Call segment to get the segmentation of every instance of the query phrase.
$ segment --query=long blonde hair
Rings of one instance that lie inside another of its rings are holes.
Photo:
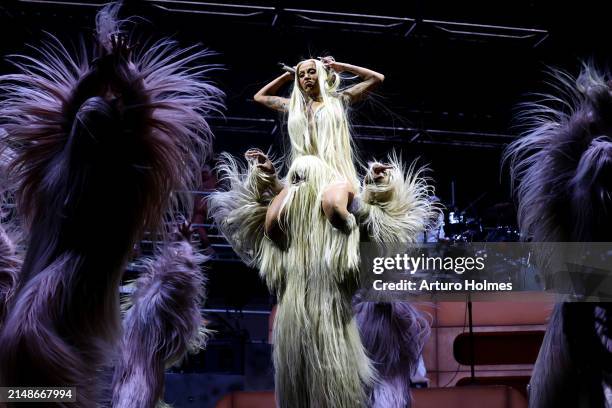
[[[288,117],[288,131],[291,143],[291,160],[304,155],[316,155],[337,171],[350,182],[356,186],[358,185],[357,175],[353,161],[354,158],[345,102],[338,91],[340,83],[340,76],[335,72],[327,70],[320,60],[304,60],[297,65],[294,85],[289,102]],[[314,61],[317,72],[317,80],[319,87],[322,104],[314,118],[315,126],[309,126],[307,114],[307,97],[301,89],[297,73],[301,64],[308,61]]]

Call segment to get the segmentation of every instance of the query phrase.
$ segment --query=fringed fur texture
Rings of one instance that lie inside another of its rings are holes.
[[[88,124],[86,115],[92,110],[86,108],[92,96],[104,96],[110,86],[123,88],[122,107],[111,106],[106,109],[121,109],[123,131],[129,134],[124,137],[114,136],[108,142],[113,144],[112,158],[116,165],[129,160],[139,171],[144,191],[149,190],[147,212],[143,214],[145,227],[156,227],[160,212],[168,206],[169,194],[152,194],[198,187],[200,164],[211,149],[211,132],[204,116],[222,109],[223,93],[206,80],[206,74],[217,66],[202,65],[201,60],[213,53],[195,47],[179,49],[176,42],[166,39],[153,43],[146,43],[132,51],[131,55],[117,71],[111,74],[106,73],[102,63],[89,63],[93,58],[82,43],[79,56],[73,57],[56,37],[51,37],[40,49],[39,57],[21,55],[13,57],[13,63],[22,73],[0,77],[0,84],[6,96],[0,105],[1,123],[7,132],[3,145],[12,146],[16,156],[9,169],[18,194],[18,206],[31,222],[34,216],[36,199],[52,181],[48,175],[53,160],[67,143],[75,125]],[[104,74],[108,74],[108,78],[97,79]],[[151,168],[160,169],[154,173]]]
[[[0,337],[0,381],[7,385],[76,386],[79,390],[77,407],[91,406],[99,396],[96,373],[107,361],[120,332],[118,287],[125,260],[144,228],[155,229],[177,195],[172,191],[191,189],[199,180],[202,156],[209,148],[211,135],[204,117],[206,113],[220,108],[221,92],[202,78],[209,68],[199,64],[199,59],[209,53],[192,48],[180,49],[170,40],[144,45],[138,50],[129,51],[124,40],[115,40],[111,54],[103,43],[98,45],[94,60],[83,44],[77,57],[73,57],[57,39],[51,38],[40,50],[39,57],[17,56],[13,61],[21,73],[0,77],[0,85],[5,96],[0,103],[0,124],[7,131],[3,142],[15,151],[9,170],[18,208],[28,227],[28,249],[20,275],[20,283]],[[107,28],[116,14],[115,4],[103,8],[98,18]],[[97,27],[102,37],[106,28]]]
[[[612,352],[611,327],[609,320],[612,309],[609,303],[575,302],[566,302],[555,305],[534,370],[530,383],[529,406],[537,408],[568,407],[607,407],[612,401],[604,390],[610,387],[610,361]]]
[[[367,395],[363,389],[372,383],[375,375],[361,343],[351,308],[351,297],[357,287],[359,230],[356,226],[348,235],[334,228],[326,219],[321,208],[321,195],[325,187],[338,179],[339,175],[321,159],[315,156],[301,156],[294,161],[287,176],[291,183],[280,213],[281,223],[290,241],[285,252],[267,252],[268,246],[263,246],[259,260],[260,271],[271,285],[282,285],[275,288],[278,294],[279,302],[274,329],[274,358],[277,401],[280,408],[332,407],[345,408],[363,407],[367,405]]]
[[[610,239],[609,226],[612,222],[612,124],[612,95],[609,85],[610,73],[599,73],[593,66],[585,65],[577,80],[562,71],[553,71],[553,86],[560,96],[544,95],[541,101],[524,105],[525,109],[520,118],[528,129],[524,135],[508,147],[504,157],[509,161],[514,190],[518,203],[518,215],[521,231],[527,239],[537,242],[587,241],[605,241]]]
[[[539,408],[548,408],[568,406],[579,406],[577,398],[576,388],[578,383],[576,365],[569,353],[569,348],[564,330],[563,313],[564,303],[558,303],[552,312],[541,348],[535,364],[529,387],[529,397],[530,407]]]
[[[298,76],[296,74],[288,106],[287,127],[291,144],[291,162],[302,155],[314,155],[319,157],[323,160],[332,168],[339,173],[357,189],[359,184],[354,164],[354,157],[348,119],[346,99],[338,92],[340,85],[340,75],[326,69],[321,61],[313,59],[300,62],[296,67],[296,73],[302,63],[309,61],[314,62],[317,72],[317,80],[320,91],[321,104],[317,111],[312,113],[314,117],[309,119],[307,113],[308,98],[300,88]]]
[[[395,155],[391,155],[388,160],[393,169],[387,170],[388,174],[379,182],[374,182],[373,168],[384,164],[377,162],[370,163],[368,172],[363,182],[361,198],[363,204],[359,212],[360,223],[365,226],[370,237],[377,243],[404,242],[415,242],[418,234],[424,231],[431,219],[440,211],[429,198],[433,193],[433,187],[428,184],[428,179],[422,175],[427,169],[423,167],[417,168],[414,162],[406,169],[400,159]]]
[[[275,194],[271,189],[276,180],[255,166],[244,169],[226,155],[220,170],[229,182],[229,191],[215,193],[211,196],[209,210],[212,217],[239,255],[251,265],[257,267],[270,288],[278,294],[279,306],[273,333],[275,341],[274,356],[277,402],[280,408],[321,407],[355,408],[368,405],[364,388],[373,381],[374,374],[361,343],[351,309],[350,299],[357,285],[359,257],[358,253],[359,231],[353,218],[353,228],[348,235],[332,227],[323,214],[321,207],[321,195],[326,185],[343,178],[317,156],[301,156],[294,161],[287,176],[288,193],[283,203],[279,221],[290,240],[285,251],[280,249],[264,235],[264,223],[267,209]]]
[[[18,279],[18,273],[21,267],[22,260],[17,253],[15,244],[9,235],[0,224],[0,329],[3,325],[4,319],[9,305],[17,287]]]
[[[111,53],[113,49],[113,43],[112,45],[113,38],[115,38],[123,33],[122,26],[123,22],[119,18],[119,12],[123,2],[121,1],[116,1],[109,4],[96,14],[96,30],[97,46],[101,48],[102,52]]]
[[[227,190],[212,193],[209,197],[208,205],[209,213],[219,230],[232,246],[234,250],[248,266],[257,266],[257,259],[267,238],[264,237],[264,225],[267,209],[275,194],[272,189],[276,182],[276,175],[269,174],[253,163],[249,163],[246,167],[239,164],[231,155],[225,153],[220,156],[220,163],[217,169],[220,181],[227,185]],[[274,251],[270,242],[270,249]]]
[[[112,408],[129,408],[154,407],[163,396],[165,369],[181,361],[188,352],[197,352],[206,345],[207,334],[201,314],[201,308],[205,300],[205,279],[200,267],[205,258],[196,253],[190,243],[185,240],[166,245],[156,258],[144,262],[145,271],[135,282],[135,290],[130,300],[131,306],[126,312],[123,324],[124,332],[120,347],[119,359],[115,368],[112,390]]]
[[[577,79],[562,71],[553,71],[553,86],[558,95],[543,95],[541,101],[527,104],[520,118],[529,130],[522,137],[510,145],[505,153],[505,160],[509,160],[514,192],[518,202],[518,217],[523,239],[543,244],[537,262],[546,266],[553,260],[562,260],[561,254],[554,256],[547,243],[609,241],[612,237],[609,227],[612,221],[612,96],[610,88],[610,74],[598,72],[592,65],[586,63]],[[611,332],[610,324],[607,320],[596,329],[595,308],[606,310],[606,304],[578,303],[563,303],[557,305],[550,321],[531,381],[530,407],[543,408],[562,406],[604,406],[604,393],[601,385],[610,374],[609,362],[611,350],[603,350],[597,337],[598,331]]]
[[[359,234],[356,221],[351,213],[352,228],[348,235],[334,228],[326,219],[321,208],[322,191],[330,184],[345,178],[318,156],[301,155],[294,160],[286,178],[288,192],[279,212],[279,222],[289,241],[286,250],[281,250],[264,236],[264,223],[268,206],[274,197],[270,188],[274,182],[260,178],[262,172],[253,167],[245,171],[226,155],[222,169],[230,183],[229,191],[216,193],[211,198],[210,213],[236,251],[252,266],[258,266],[270,289],[278,293],[279,306],[274,329],[277,404],[281,407],[352,407],[369,405],[365,390],[374,382],[375,373],[364,351],[351,310],[350,298],[358,286]],[[432,191],[421,177],[421,170],[415,171],[413,166],[406,172],[398,159],[392,158],[393,169],[383,183],[375,184],[366,179],[363,195],[365,204],[361,214],[370,232],[378,242],[410,242],[424,229],[435,210],[428,198]]]
[[[34,276],[26,283],[21,283],[9,306],[1,338],[1,379],[3,384],[12,385],[40,384],[42,386],[75,386],[81,391],[77,396],[77,403],[56,404],[60,406],[92,407],[99,396],[97,392],[98,370],[102,363],[110,355],[109,334],[115,330],[114,319],[106,318],[109,309],[114,312],[113,304],[88,304],[83,301],[77,306],[69,300],[76,298],[80,300],[84,297],[76,293],[72,284],[84,269],[96,273],[102,273],[82,257],[71,254],[64,254],[42,272]],[[84,313],[72,309],[80,307],[88,311],[97,306],[96,315],[106,319],[97,319],[91,315],[94,320],[87,325],[80,322],[85,319]],[[103,290],[107,288],[82,287],[83,291]],[[92,301],[99,297],[91,294]],[[119,284],[110,281],[108,285]]]
[[[0,148],[0,220],[5,218],[8,215],[6,206],[10,199],[11,194],[8,169],[14,157],[14,152],[8,147]],[[0,140],[4,140],[6,134],[2,128],[0,128]]]
[[[411,405],[410,383],[411,375],[415,374],[425,343],[430,333],[430,323],[423,314],[407,302],[396,302],[386,303],[364,302],[356,295],[353,308],[363,344],[378,373],[378,380],[371,389],[370,396],[370,403],[372,408],[407,408]]]

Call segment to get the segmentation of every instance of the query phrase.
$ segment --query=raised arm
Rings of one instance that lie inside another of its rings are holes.
[[[293,79],[293,75],[286,71],[285,73],[273,80],[258,91],[254,96],[255,101],[262,104],[271,109],[283,112],[286,112],[288,108],[289,98],[281,97],[276,95],[281,87]]]
[[[352,103],[364,99],[367,95],[367,94],[384,82],[384,75],[375,71],[365,68],[345,63],[336,62],[332,57],[324,57],[322,60],[325,66],[332,69],[338,73],[349,72],[359,76],[363,81],[343,91],[344,95],[348,96],[350,102]]]

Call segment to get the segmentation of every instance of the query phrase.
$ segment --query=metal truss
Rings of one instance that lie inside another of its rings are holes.
[[[102,0],[84,0],[80,1],[62,0],[18,0],[19,3],[32,3],[40,5],[50,5],[73,6],[98,7],[100,7],[108,3],[108,1]]]
[[[501,149],[517,137],[515,135],[509,134],[475,131],[465,131],[449,129],[440,129],[416,127],[409,127],[382,125],[357,125],[352,125],[353,131],[353,137],[359,140],[390,142],[402,145],[409,144],[426,144],[471,147],[489,149]],[[279,120],[231,116],[227,117],[214,116],[208,119],[216,135],[228,137],[248,133],[266,135],[273,135],[281,129],[282,125]]]
[[[172,13],[177,13],[212,16],[238,19],[244,22],[270,24],[274,24],[276,9],[275,7],[268,7],[238,4],[234,4],[207,2],[184,0],[145,0],[156,8]]]
[[[527,46],[536,47],[543,43],[550,34],[545,29],[470,23],[466,22],[419,19],[408,16],[395,16],[349,13],[255,5],[218,3],[192,0],[142,0],[155,8],[167,13],[188,14],[205,18],[228,19],[235,22],[273,26],[285,26],[309,29],[331,29],[354,32],[391,35],[407,38],[415,36],[441,35],[449,38],[471,40],[475,39],[503,41],[514,41]],[[361,140],[413,144],[458,146],[487,149],[501,149],[516,137],[510,134],[417,127],[354,125],[354,137]],[[235,135],[252,134],[273,135],[283,129],[279,120],[237,116],[207,118],[217,136],[231,137]],[[214,262],[241,262],[224,239],[211,225],[202,224],[207,230],[216,254]],[[22,4],[34,4],[38,7],[46,6],[101,7],[109,0],[16,0]],[[155,237],[146,237],[142,244],[154,246],[159,244]],[[138,273],[138,265],[132,263],[127,269]],[[192,192],[196,194],[206,194],[206,192]]]
[[[420,19],[409,16],[392,16],[304,9],[258,6],[243,4],[226,4],[189,0],[145,0],[156,7],[169,12],[182,13],[203,14],[221,17],[238,17],[246,22],[257,23],[268,23],[273,26],[280,24],[296,27],[317,29],[322,28],[332,28],[343,31],[362,32],[380,34],[394,34],[406,37],[417,33],[426,34],[431,28],[454,38],[465,38],[498,39],[519,41],[537,48],[549,35],[548,31],[543,29],[519,27],[451,21]]]
[[[429,26],[434,29],[452,36],[456,38],[475,38],[500,39],[522,41],[532,45],[535,48],[548,38],[549,34],[547,30],[531,28],[515,27],[496,25],[479,24],[436,20],[422,20],[422,23]]]
[[[536,48],[549,37],[549,31],[544,29],[473,23],[469,22],[422,19],[411,16],[393,16],[339,12],[306,9],[286,8],[272,5],[268,6],[244,4],[221,3],[192,0],[142,0],[153,7],[168,13],[179,13],[230,19],[245,23],[274,26],[281,25],[310,29],[331,28],[342,31],[395,35],[406,37],[417,35],[426,36],[432,32],[456,39],[506,40],[519,42]],[[108,0],[17,0],[21,3],[34,3],[42,5],[87,6],[91,7],[104,5]]]

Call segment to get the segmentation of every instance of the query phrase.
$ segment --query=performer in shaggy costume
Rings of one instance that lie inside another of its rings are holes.
[[[526,134],[509,146],[506,156],[510,161],[517,199],[520,228],[525,238],[534,242],[612,242],[612,137],[612,91],[609,72],[601,72],[586,63],[577,79],[563,72],[555,72],[555,89],[559,94],[544,98],[544,102],[530,104],[523,117],[530,127]],[[557,407],[612,407],[611,389],[612,359],[612,309],[609,303],[565,303],[556,304],[533,373],[530,386],[530,407],[540,408]]]
[[[410,391],[411,377],[416,374],[425,343],[430,333],[430,323],[425,316],[410,303],[401,301],[391,302],[372,302],[364,301],[358,293],[354,300],[354,311],[363,344],[378,373],[378,379],[370,391],[370,402],[368,406],[374,408],[411,408],[412,396]]]
[[[5,234],[0,234],[0,292],[5,314],[0,337],[0,384],[14,386],[76,386],[78,403],[65,406],[90,407],[112,398],[114,407],[152,407],[163,391],[163,367],[179,359],[191,345],[202,344],[200,313],[202,282],[199,259],[186,241],[167,244],[139,282],[125,321],[125,337],[120,341],[119,284],[130,252],[145,230],[163,232],[162,220],[178,200],[177,191],[193,189],[199,182],[202,161],[209,149],[211,135],[204,114],[221,107],[221,92],[203,79],[208,67],[199,63],[208,52],[194,48],[179,49],[174,41],[164,40],[134,48],[117,19],[120,2],[104,7],[97,15],[97,40],[93,53],[82,44],[78,55],[72,56],[64,45],[53,37],[41,47],[39,56],[19,56],[13,61],[21,73],[1,77],[0,121],[5,131],[2,146],[11,149],[7,168],[28,248],[21,268]],[[103,367],[115,364],[114,398],[103,392]]]
[[[246,154],[246,169],[228,154],[224,155],[220,171],[229,185],[229,190],[212,194],[209,209],[220,230],[245,262],[258,268],[270,289],[276,292],[279,301],[274,328],[274,358],[277,404],[282,408],[349,408],[369,406],[369,391],[377,375],[362,344],[351,306],[351,299],[358,285],[360,226],[366,235],[383,242],[391,237],[414,237],[423,229],[430,212],[429,189],[418,173],[407,172],[397,159],[388,164],[371,163],[364,181],[360,184],[355,167],[346,110],[350,103],[360,100],[384,79],[383,75],[367,69],[337,62],[328,56],[320,60],[306,60],[268,84],[255,95],[255,100],[269,107],[286,112],[291,149],[287,176],[281,181],[272,162],[261,150],[251,149]],[[341,75],[345,71],[358,75],[363,81],[344,90],[340,89]],[[293,88],[290,99],[276,96],[282,85],[293,79]]]
[[[200,266],[206,259],[203,255],[196,253],[192,245],[190,225],[185,223],[175,234],[174,240],[163,246],[155,257],[143,259],[140,263],[145,270],[134,283],[135,291],[129,300],[123,322],[124,331],[119,347],[119,356],[115,364],[111,391],[113,408],[127,408],[168,406],[161,403],[164,389],[164,374],[166,368],[180,362],[188,352],[196,352],[204,347],[209,333],[204,326],[200,310],[204,302],[204,278]]]
[[[408,302],[402,301],[386,302],[368,301],[366,292],[362,289],[353,297],[353,308],[363,344],[376,369],[378,378],[369,390],[369,408],[410,408],[412,400],[410,389],[412,376],[416,373],[425,343],[430,333],[430,323],[425,315]],[[376,232],[368,237],[383,248],[388,244],[397,247],[397,243],[414,243],[421,234],[430,226],[431,220],[425,220],[424,229],[416,234],[412,231],[406,231],[402,234],[397,231]],[[374,195],[379,198],[368,197],[367,201],[380,203],[384,208],[388,199],[382,197],[390,192],[399,191],[400,185],[394,188],[389,185],[389,175],[370,172],[365,179],[366,185],[378,184],[380,188],[386,185],[387,189],[379,189]],[[429,209],[431,215],[440,215],[439,208],[433,204]],[[393,225],[388,222],[372,222],[373,226]],[[393,213],[387,209],[379,215],[388,216]],[[370,209],[375,216],[376,206]],[[413,177],[419,178],[419,171]],[[369,194],[375,193],[370,189]]]

